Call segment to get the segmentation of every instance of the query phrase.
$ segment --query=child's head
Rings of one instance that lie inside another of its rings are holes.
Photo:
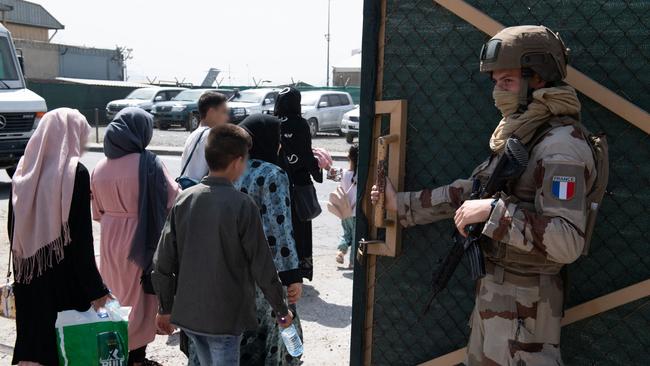
[[[228,122],[230,117],[227,105],[227,97],[220,93],[212,91],[206,91],[200,97],[198,103],[198,107],[200,118],[204,123],[211,127],[219,126]]]
[[[348,154],[348,158],[350,165],[350,170],[356,172],[357,170],[358,156],[358,146],[357,144],[353,144],[349,149]]]
[[[225,177],[234,182],[245,172],[248,156],[248,152],[252,144],[250,135],[242,128],[235,125],[225,124],[211,129],[207,139],[205,150],[205,157],[211,174],[215,174]]]

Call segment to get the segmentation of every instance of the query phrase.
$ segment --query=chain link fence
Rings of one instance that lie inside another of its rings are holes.
[[[405,184],[406,191],[447,184],[460,177],[466,177],[489,154],[488,139],[500,117],[491,97],[493,85],[487,76],[479,73],[479,50],[489,36],[431,0],[386,0],[386,10],[383,71],[377,76],[382,82],[381,99],[408,99],[408,133]],[[464,260],[445,291],[439,295],[426,315],[422,314],[429,294],[432,273],[452,245],[453,224],[448,221],[403,230],[403,251],[397,258],[378,257],[373,317],[372,365],[411,365],[421,363],[464,347],[469,335],[468,319],[473,307],[475,287]],[[580,93],[583,123],[593,132],[606,132],[610,145],[610,180],[589,256],[583,257],[569,267],[567,308],[574,306],[650,278],[650,136]],[[650,1],[476,0],[466,2],[504,25],[543,24],[560,33],[571,52],[570,64],[591,78],[645,110],[650,110]],[[645,298],[572,324],[562,329],[562,358],[567,365],[643,365],[650,361],[650,298]],[[371,144],[362,142],[362,150],[370,154]],[[373,85],[362,84],[362,88],[373,89]]]

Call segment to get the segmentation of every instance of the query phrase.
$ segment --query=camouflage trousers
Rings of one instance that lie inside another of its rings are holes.
[[[466,365],[470,366],[485,365],[530,366],[563,365],[559,345],[560,341],[563,295],[562,281],[560,275],[520,276],[504,271],[502,267],[488,269],[488,275],[480,281],[475,305],[470,322],[472,329],[468,346]]]

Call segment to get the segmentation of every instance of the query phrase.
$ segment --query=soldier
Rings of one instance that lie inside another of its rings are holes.
[[[466,236],[465,227],[470,224],[484,223],[482,247],[485,256],[487,275],[479,281],[475,306],[470,320],[471,330],[466,365],[560,365],[560,323],[563,311],[563,282],[560,272],[563,266],[576,260],[582,252],[585,240],[587,210],[586,197],[596,178],[594,156],[579,121],[581,105],[573,88],[561,83],[566,74],[567,50],[559,36],[544,26],[518,26],[504,29],[486,43],[481,52],[480,72],[490,73],[495,85],[493,93],[495,105],[503,115],[490,140],[491,157],[475,169],[471,178],[486,182],[503,152],[506,140],[514,135],[529,147],[529,164],[526,170],[507,192],[502,192],[489,199],[468,200],[473,180],[457,180],[446,186],[414,192],[397,193],[388,180],[385,189],[387,209],[396,211],[403,227],[426,224],[451,217],[460,233]],[[380,194],[376,185],[371,192],[372,201],[376,202]]]

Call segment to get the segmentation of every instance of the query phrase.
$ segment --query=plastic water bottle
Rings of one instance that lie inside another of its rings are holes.
[[[104,307],[108,310],[112,311],[118,314],[121,307],[120,303],[116,300],[115,299],[111,299],[107,301]]]
[[[119,315],[120,313],[121,306],[119,302],[115,299],[111,299],[106,302],[104,306],[98,310],[97,311],[98,316],[101,318],[107,318],[111,315],[108,314],[115,314]]]
[[[303,354],[303,345],[301,340],[296,329],[295,325],[291,324],[290,326],[282,329],[281,334],[282,339],[289,354],[294,357],[297,357]],[[281,320],[282,324],[286,322],[286,318],[282,317]]]

